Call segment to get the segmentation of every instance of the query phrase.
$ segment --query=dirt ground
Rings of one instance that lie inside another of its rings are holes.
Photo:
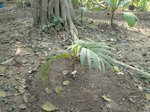
[[[95,71],[89,71],[87,67],[83,67],[78,62],[73,70],[70,60],[60,60],[53,63],[50,69],[49,76],[49,81],[44,83],[40,79],[40,69],[48,54],[56,50],[61,50],[66,48],[71,42],[71,38],[68,32],[57,32],[49,34],[44,33],[41,29],[32,27],[32,19],[28,14],[28,16],[17,18],[2,20],[0,22],[0,112],[43,112],[43,105],[47,102],[55,107],[56,112],[150,112],[150,81],[140,78],[140,74],[126,68],[120,67],[124,74],[120,75],[114,72],[108,71],[103,74],[101,74]],[[115,21],[116,25],[114,28],[111,28],[108,21],[110,16],[103,12],[97,14],[87,13],[84,22],[85,25],[79,25],[77,26],[79,33],[79,38],[82,39],[88,38],[97,41],[105,42],[117,50],[116,57],[119,60],[135,67],[140,67],[150,73],[150,13],[144,13],[138,14],[140,19],[140,23],[138,23],[136,27],[132,28],[128,27],[126,23],[122,20],[121,16],[117,17]],[[78,72],[74,75],[70,74],[75,71]],[[65,72],[69,72],[66,75]]]

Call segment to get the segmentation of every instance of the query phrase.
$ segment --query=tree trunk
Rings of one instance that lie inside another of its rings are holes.
[[[71,0],[32,0],[32,13],[35,26],[36,24],[40,25],[44,25],[51,21],[51,19],[53,16],[57,16],[61,17],[64,21],[64,27],[65,27],[69,26],[72,36],[77,37],[78,32],[77,31],[76,27],[74,25],[73,20],[75,17],[75,11],[73,9],[72,5]]]
[[[39,22],[39,18],[38,11],[39,3],[38,5],[39,1],[40,0],[32,0],[32,15],[34,23],[34,25],[37,25]]]
[[[41,3],[40,8],[40,17],[41,23],[42,25],[47,24],[48,20],[48,15],[47,17],[48,13],[47,15],[48,11],[48,0],[40,0],[40,5]]]
[[[111,25],[113,28],[114,23],[113,25],[114,18],[115,10],[112,9],[112,13],[111,20]]]

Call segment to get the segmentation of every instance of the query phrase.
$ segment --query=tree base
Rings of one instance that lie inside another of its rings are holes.
[[[36,25],[44,25],[51,21],[52,16],[58,16],[64,20],[63,26],[66,27],[68,27],[69,26],[71,34],[75,40],[77,38],[78,32],[73,22],[73,18],[75,17],[75,13],[72,6],[71,0],[32,0],[32,11],[34,23]]]

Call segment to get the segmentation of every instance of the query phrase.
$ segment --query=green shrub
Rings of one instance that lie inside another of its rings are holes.
[[[111,19],[111,26],[113,26],[114,15],[116,10],[120,7],[123,7],[129,4],[130,2],[130,0],[123,0],[125,1],[119,0],[104,0],[104,1],[111,9],[112,14]]]
[[[61,24],[64,24],[64,21],[61,17],[57,16],[52,16],[51,20],[48,24],[43,26],[43,30],[46,32],[50,32],[53,27],[56,31],[59,31],[63,29],[63,25]]]
[[[16,3],[17,7],[21,8],[22,7],[31,7],[31,0],[16,0]]]

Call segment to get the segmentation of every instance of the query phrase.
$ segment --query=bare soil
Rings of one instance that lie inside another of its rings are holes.
[[[49,101],[54,104],[59,108],[59,111],[68,112],[66,111],[79,112],[143,112],[143,106],[144,106],[142,102],[143,98],[143,93],[139,91],[131,79],[124,75],[122,76],[116,74],[111,72],[107,72],[104,74],[100,74],[96,72],[92,71],[90,71],[86,68],[80,65],[76,65],[75,70],[77,70],[77,74],[73,77],[70,70],[72,69],[70,64],[71,62],[67,60],[60,60],[54,63],[53,62],[52,68],[49,74],[49,82],[45,87],[50,89],[50,94],[46,94],[45,90],[44,86],[39,83],[39,79],[37,79],[31,83],[32,87],[30,93],[32,93],[33,94],[35,99],[31,101],[37,101],[35,102],[37,103],[33,102],[31,103],[33,104],[29,110],[34,111],[39,111],[41,107],[39,105],[43,104],[46,102],[44,101]],[[63,87],[64,91],[59,95],[54,91],[56,87]],[[68,81],[71,83],[67,86],[63,86],[63,81]],[[63,75],[63,74],[64,69],[69,71],[69,75]],[[108,101],[103,98],[103,96],[106,96],[112,100]]]
[[[40,69],[48,54],[56,50],[64,50],[71,42],[71,38],[68,32],[57,32],[49,34],[44,33],[41,29],[32,27],[32,20],[30,16],[18,18],[18,15],[17,18],[1,20],[0,23],[0,90],[0,112],[42,112],[42,105],[47,102],[50,102],[58,108],[56,111],[61,112],[150,112],[150,103],[148,97],[145,97],[145,94],[148,95],[150,91],[150,85],[148,80],[142,79],[139,77],[140,75],[128,69],[120,67],[124,75],[119,75],[113,72],[109,71],[103,74],[101,74],[95,71],[89,71],[87,67],[83,67],[78,62],[73,69],[70,60],[59,60],[53,63],[50,69],[48,82],[43,83],[40,79]],[[142,13],[142,15],[146,15],[147,17],[142,16],[139,24],[133,28],[128,27],[125,22],[122,21],[121,17],[115,19],[116,25],[113,29],[109,25],[109,15],[103,12],[98,14],[86,14],[84,25],[79,25],[77,26],[79,33],[79,38],[82,39],[88,38],[97,41],[101,41],[105,42],[110,46],[117,49],[117,59],[136,67],[141,67],[148,72],[150,72],[150,33],[150,23],[148,18],[150,15],[149,13]],[[58,86],[63,89],[59,95],[55,90]],[[64,81],[69,81],[69,84],[65,86],[63,84]],[[74,70],[78,72],[74,75],[70,75]],[[65,70],[69,72],[67,75],[62,74]]]

